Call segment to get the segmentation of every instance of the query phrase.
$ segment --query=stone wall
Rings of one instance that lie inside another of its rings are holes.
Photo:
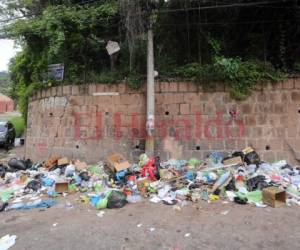
[[[156,135],[155,146],[159,155],[164,159],[169,157],[186,158],[193,156],[200,158],[205,157],[210,150],[227,151],[241,149],[247,146],[253,146],[260,154],[263,159],[269,161],[284,159],[295,162],[295,156],[292,152],[291,148],[300,153],[300,79],[292,78],[276,84],[260,84],[247,100],[240,102],[234,101],[221,83],[214,91],[208,92],[202,91],[201,87],[189,82],[156,82]],[[57,154],[81,159],[90,162],[95,162],[114,152],[120,152],[130,159],[135,158],[143,151],[145,142],[146,102],[145,87],[138,91],[131,90],[123,83],[115,85],[94,84],[83,86],[60,86],[41,91],[31,98],[29,106],[26,146],[26,156],[34,160],[44,159]]]

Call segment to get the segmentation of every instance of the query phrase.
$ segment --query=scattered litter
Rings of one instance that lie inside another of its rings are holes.
[[[138,229],[139,228],[142,227],[143,224],[139,223],[141,224],[137,224]]]
[[[98,217],[102,218],[104,216],[105,212],[106,211],[99,211],[97,214]]]
[[[153,227],[149,229],[151,233],[152,232],[155,231],[155,227],[154,229]]]
[[[179,159],[169,159],[163,162],[158,156],[152,157],[145,154],[141,154],[138,162],[131,162],[118,153],[108,156],[105,162],[99,162],[93,165],[74,159],[59,156],[55,156],[33,164],[30,160],[24,160],[13,158],[8,162],[8,166],[0,163],[0,212],[22,209],[47,208],[57,205],[62,208],[69,210],[74,208],[76,204],[69,201],[72,195],[77,195],[80,203],[87,206],[91,204],[95,209],[118,209],[123,207],[127,204],[141,202],[146,199],[153,203],[158,203],[170,207],[176,211],[182,211],[182,207],[194,203],[202,202],[213,203],[220,206],[233,202],[241,207],[251,205],[260,208],[268,206],[274,207],[300,205],[300,167],[290,165],[284,160],[272,163],[264,162],[253,148],[248,147],[243,150],[223,153],[214,151],[210,152],[207,158],[203,159],[192,158],[187,160]],[[64,197],[64,202],[53,200],[57,197]],[[98,211],[97,216],[102,218],[105,211]],[[228,214],[229,209],[220,213],[224,215]]]
[[[229,210],[226,210],[220,213],[223,215],[227,215],[229,212]]]
[[[189,233],[187,233],[183,236],[186,237],[190,237],[191,234]]]
[[[10,235],[8,234],[6,235],[1,238],[0,239],[0,250],[6,250],[13,246],[14,244],[15,246],[15,242],[17,238],[17,236],[15,235]]]
[[[53,225],[51,226],[55,227],[59,224],[57,223],[53,223]]]
[[[162,201],[161,200],[158,196],[153,196],[149,201],[154,203],[158,203]]]

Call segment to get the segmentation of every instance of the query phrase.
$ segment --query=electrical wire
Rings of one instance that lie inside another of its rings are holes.
[[[199,10],[218,9],[223,8],[244,7],[248,7],[252,6],[263,7],[258,5],[264,5],[275,4],[282,3],[291,2],[294,0],[279,0],[277,1],[262,1],[258,2],[242,3],[238,3],[221,5],[215,4],[217,5],[209,6],[198,6],[198,7],[174,9],[162,10],[156,11],[159,13],[167,13],[189,11],[195,10]],[[22,15],[24,16],[20,16],[13,18],[2,20],[0,20],[0,23],[5,23],[21,19],[32,17],[36,17],[36,15]],[[103,0],[85,0],[87,1],[82,1],[76,5],[92,4],[95,3],[106,2]],[[281,7],[284,8],[288,8],[286,7]],[[107,17],[110,18],[112,17]]]
[[[294,0],[280,0],[275,2],[273,1],[266,1],[247,3],[238,3],[222,5],[206,6],[201,7],[201,6],[189,8],[172,9],[166,10],[160,10],[157,12],[162,13],[181,12],[186,11],[198,10],[217,9],[225,8],[242,7],[248,7],[260,5],[279,4],[277,3],[290,2]]]

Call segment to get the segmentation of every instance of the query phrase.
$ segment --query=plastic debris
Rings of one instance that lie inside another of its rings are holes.
[[[105,212],[106,211],[100,211],[97,213],[97,217],[102,218],[104,216]]]
[[[220,213],[223,215],[227,215],[229,212],[229,210],[226,210]]]
[[[120,208],[129,203],[137,203],[146,199],[153,203],[159,203],[168,205],[176,211],[181,211],[182,207],[192,203],[221,201],[214,203],[221,206],[230,202],[242,205],[252,205],[261,208],[279,201],[277,196],[264,199],[262,194],[267,192],[268,188],[279,188],[282,196],[281,203],[290,205],[300,205],[300,168],[290,165],[284,160],[272,163],[262,162],[255,150],[250,147],[243,150],[230,153],[211,152],[206,159],[191,158],[187,161],[183,159],[170,159],[163,161],[158,157],[149,157],[145,154],[140,155],[138,162],[131,163],[123,156],[119,154],[109,155],[106,162],[98,162],[92,166],[74,159],[57,156],[51,158],[42,163],[42,159],[38,162],[33,164],[29,161],[12,158],[9,165],[12,171],[8,171],[6,166],[0,163],[0,212],[16,209],[48,208],[58,203],[48,198],[61,196],[66,201],[60,206],[68,210],[75,207],[68,200],[70,195],[77,195],[79,201],[86,205],[91,204],[95,209]],[[98,211],[97,216],[102,217],[105,211]],[[227,210],[221,213],[226,215]]]
[[[1,238],[0,239],[0,250],[6,250],[13,246],[13,244],[14,246],[17,238],[17,236],[15,235],[10,235],[8,234],[6,235]]]

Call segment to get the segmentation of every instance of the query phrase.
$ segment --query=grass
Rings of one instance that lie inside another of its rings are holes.
[[[23,118],[24,117],[13,117],[9,119],[9,120],[13,125],[15,129],[16,133],[16,138],[18,138],[22,136],[24,132],[25,128],[25,122]]]

